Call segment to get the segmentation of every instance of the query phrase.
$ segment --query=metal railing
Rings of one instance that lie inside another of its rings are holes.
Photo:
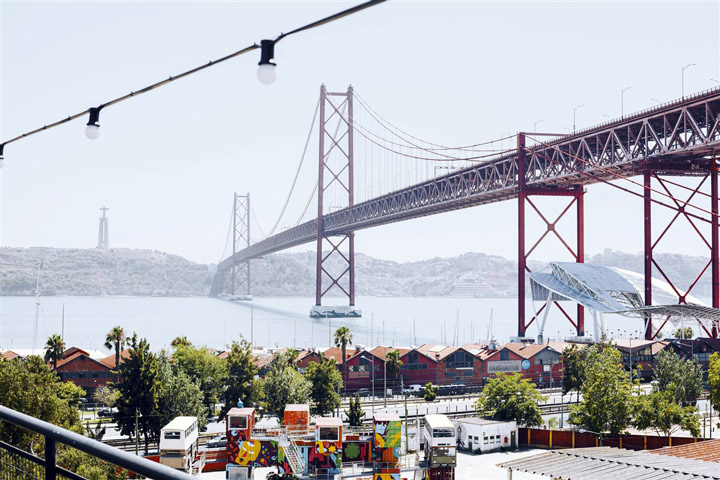
[[[85,480],[84,478],[58,466],[56,460],[57,442],[64,444],[127,470],[154,480],[190,480],[195,478],[187,474],[117,449],[49,423],[0,405],[0,419],[44,436],[45,440],[45,454],[44,458],[32,454],[0,441],[0,480]]]

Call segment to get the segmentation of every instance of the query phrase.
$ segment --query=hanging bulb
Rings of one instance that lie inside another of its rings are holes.
[[[88,110],[89,114],[89,120],[87,124],[86,131],[86,137],[92,140],[99,138],[99,116],[100,108],[93,107]]]
[[[3,154],[4,148],[4,144],[0,144],[0,169],[2,169],[4,164],[4,152]]]
[[[261,40],[261,57],[257,73],[258,80],[262,83],[268,85],[274,82],[277,76],[276,69],[276,65],[274,62],[274,42],[271,40]]]

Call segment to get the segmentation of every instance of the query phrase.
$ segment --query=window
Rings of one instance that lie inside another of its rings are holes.
[[[433,438],[444,438],[453,437],[454,435],[454,430],[452,429],[434,429],[433,432]]]
[[[495,437],[496,441],[496,443],[500,443],[500,435],[496,435]]]
[[[483,442],[484,444],[488,444],[488,438],[484,432],[483,434]]]
[[[338,441],[339,437],[338,427],[319,427],[319,440],[324,441]]]
[[[500,360],[503,361],[509,360],[509,352],[507,351],[501,351],[500,354]]]
[[[451,369],[456,368],[473,368],[473,356],[466,352],[462,351],[457,351],[447,357],[445,361],[447,368]]]
[[[247,417],[243,416],[234,416],[230,417],[230,428],[234,428],[245,429],[247,428]]]
[[[167,431],[165,432],[164,433],[164,438],[167,439],[180,439],[181,433],[180,431]]]

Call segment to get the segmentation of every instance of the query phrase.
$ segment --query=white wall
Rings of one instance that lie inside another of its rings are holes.
[[[509,422],[482,424],[466,423],[459,420],[454,423],[458,432],[459,448],[465,450],[469,450],[472,446],[472,452],[479,449],[482,453],[497,450],[504,447],[511,448],[511,432],[515,432],[515,442],[517,447],[518,435],[518,429],[515,422]]]

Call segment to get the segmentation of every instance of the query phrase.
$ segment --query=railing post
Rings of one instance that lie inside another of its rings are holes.
[[[56,480],[56,441],[53,439],[46,436],[45,439],[45,480]]]

